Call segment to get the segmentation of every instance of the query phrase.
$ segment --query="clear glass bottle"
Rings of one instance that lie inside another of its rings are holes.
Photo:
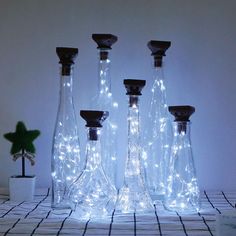
[[[166,189],[166,171],[169,154],[170,146],[169,144],[171,140],[172,136],[171,124],[169,118],[168,107],[166,101],[166,91],[164,75],[163,64],[163,57],[166,51],[170,46],[172,42],[164,41],[149,41],[148,46],[151,51],[154,58],[153,78],[154,80],[151,90],[151,100],[145,127],[144,136],[143,140],[144,144],[142,159],[142,163],[144,168],[145,177],[145,181],[147,185],[148,189],[153,200],[159,199],[157,200],[163,199]]]
[[[80,113],[81,117],[86,121],[87,133],[86,158],[86,164],[81,174],[73,184],[71,185],[69,193],[69,197],[73,205],[75,212],[74,214],[80,219],[86,220],[92,218],[102,218],[112,214],[112,213],[115,208],[115,204],[117,196],[117,192],[115,188],[107,177],[102,167],[102,162],[100,136],[101,133],[102,123],[108,116],[108,112],[101,111],[81,110]]]
[[[171,152],[169,165],[169,169],[167,179],[167,192],[165,196],[164,204],[167,209],[175,211],[189,213],[199,211],[200,207],[200,195],[194,162],[190,137],[190,124],[189,117],[195,112],[195,108],[191,106],[170,106],[169,109],[170,113],[176,117],[173,123],[173,134],[174,132],[173,142],[171,148]]]
[[[60,95],[59,104],[56,121],[53,140],[52,153],[51,167],[52,185],[52,208],[69,208],[70,206],[67,198],[68,188],[76,178],[78,176],[80,169],[80,148],[78,130],[75,112],[74,108],[72,92],[73,83],[73,67],[74,61],[78,53],[78,48],[69,48],[59,47],[55,49],[60,60],[59,62],[61,65],[60,72],[61,70],[60,87]]]
[[[117,36],[110,34],[93,34],[92,39],[97,43],[98,55],[99,60],[98,63],[98,88],[97,95],[92,99],[91,108],[96,110],[100,110],[109,111],[109,116],[107,120],[103,126],[103,134],[101,138],[102,152],[102,165],[106,174],[110,179],[115,187],[116,182],[117,166],[117,133],[118,127],[116,119],[118,110],[118,103],[114,101],[113,95],[111,89],[111,74],[110,76],[111,61],[109,57],[109,52],[112,48],[111,47],[117,40]]]
[[[128,154],[126,164],[124,182],[122,187],[119,191],[118,200],[116,210],[123,213],[144,212],[148,211],[153,209],[152,201],[146,188],[143,177],[141,169],[141,154],[140,133],[139,103],[139,98],[142,89],[145,85],[146,80],[124,80],[124,84],[128,93],[125,94],[129,95],[128,116]]]

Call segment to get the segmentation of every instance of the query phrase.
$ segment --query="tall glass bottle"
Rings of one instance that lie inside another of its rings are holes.
[[[153,77],[154,81],[151,90],[151,96],[152,94],[148,115],[146,119],[146,128],[144,134],[144,147],[143,151],[142,160],[145,176],[145,181],[148,187],[148,189],[153,200],[159,199],[163,199],[166,189],[166,171],[170,147],[169,143],[170,143],[172,134],[171,129],[171,124],[169,119],[168,108],[166,101],[166,91],[163,67],[163,57],[166,51],[170,46],[172,42],[164,41],[149,41],[148,46],[151,51],[154,58]]]
[[[69,197],[74,206],[76,206],[75,210],[75,214],[79,219],[102,218],[108,215],[111,215],[115,208],[115,204],[117,195],[115,188],[107,177],[102,167],[102,162],[100,136],[101,133],[102,123],[108,116],[108,112],[100,111],[83,110],[79,112],[81,116],[86,122],[87,132],[86,159],[86,164],[84,169],[81,174],[74,183],[70,187]]]
[[[189,213],[199,211],[200,207],[200,194],[197,180],[195,167],[192,153],[192,149],[190,137],[190,124],[189,117],[195,112],[195,108],[191,106],[170,106],[169,109],[170,113],[175,117],[173,124],[173,131],[174,135],[172,144],[171,149],[169,168],[167,179],[167,191],[164,203],[166,208],[170,210]]]
[[[80,169],[80,148],[78,131],[75,112],[74,108],[72,92],[73,83],[73,67],[74,61],[78,53],[78,48],[69,48],[59,47],[55,49],[60,60],[59,62],[61,65],[60,72],[61,70],[60,87],[60,95],[59,104],[55,126],[52,150],[51,170],[52,180],[52,208],[66,208],[70,207],[68,203],[67,195],[68,193],[68,188],[76,178],[78,176]]]
[[[139,98],[142,89],[145,85],[146,80],[124,80],[124,84],[128,93],[125,93],[129,96],[128,113],[128,154],[126,164],[124,182],[122,187],[119,191],[118,201],[116,209],[124,213],[143,212],[153,209],[152,205],[152,201],[146,188],[142,174],[141,167],[141,155],[140,132],[139,105]]]
[[[109,111],[109,116],[103,127],[103,136],[101,137],[102,153],[102,165],[106,174],[110,179],[114,186],[116,182],[117,164],[117,130],[118,128],[116,120],[118,108],[118,103],[114,101],[113,96],[111,89],[111,77],[110,73],[111,61],[109,57],[109,52],[112,48],[111,47],[117,40],[117,36],[110,34],[93,34],[92,39],[97,43],[98,55],[98,87],[97,94],[92,100],[91,108],[97,110],[104,110]]]

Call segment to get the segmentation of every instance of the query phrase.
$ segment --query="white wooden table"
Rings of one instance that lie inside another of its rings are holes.
[[[177,236],[182,235],[209,236],[216,235],[215,230],[215,223],[216,215],[228,210],[235,209],[236,197],[236,192],[222,191],[204,191],[201,193],[202,205],[202,210],[198,213],[190,215],[182,215],[177,212],[171,212],[165,211],[161,203],[154,206],[152,214],[140,214],[136,213],[125,215],[116,214],[115,209],[111,217],[105,220],[101,221],[90,220],[83,222],[75,218],[72,211],[68,210],[51,210],[50,205],[51,197],[48,190],[44,189],[37,192],[34,202],[26,202],[14,203],[9,201],[9,196],[0,192],[0,235],[18,236],[23,234],[24,236],[31,235],[39,236],[46,235],[48,236],[53,235],[81,236],[90,235],[104,235],[108,236],[119,235],[125,236],[130,235],[138,236],[147,235]]]

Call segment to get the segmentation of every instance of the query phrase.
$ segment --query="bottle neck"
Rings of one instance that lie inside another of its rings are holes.
[[[190,130],[191,122],[189,121],[174,121],[173,124],[173,129],[174,137],[186,138],[190,138]]]
[[[159,55],[155,55],[154,58],[154,67],[162,67],[163,65],[163,56]]]
[[[151,99],[150,108],[148,116],[152,118],[150,119],[157,119],[157,122],[163,123],[163,126],[166,121],[166,119],[168,116],[168,108],[166,98],[166,90],[164,78],[164,74],[163,67],[154,67],[153,70],[153,84],[151,88]]]
[[[129,99],[128,117],[128,135],[132,137],[131,138],[135,137],[139,137],[139,104],[139,100],[138,96],[130,96]]]
[[[128,155],[126,171],[125,175],[126,177],[130,176],[139,175],[140,173],[140,145],[139,141],[140,131],[139,108],[139,101],[138,96],[130,96],[129,98],[128,119]]]
[[[65,68],[62,66],[60,69],[61,73],[60,86],[61,99],[68,98],[72,98],[72,94],[73,80],[73,67],[70,67],[70,71],[66,74],[64,72]],[[68,67],[67,70],[69,70]]]
[[[161,67],[153,67],[153,77],[155,81],[158,81],[163,83],[163,82],[165,79],[164,74],[164,70],[163,66]]]
[[[96,127],[90,127],[88,128],[87,129],[87,137],[86,156],[86,169],[92,170],[96,168],[100,165],[101,165],[101,150],[100,137],[101,129]]]
[[[112,96],[110,95],[111,91],[111,86],[110,69],[110,62],[109,55],[108,51],[104,50],[99,50],[99,58],[98,71],[99,75],[98,88],[100,95],[105,95]]]

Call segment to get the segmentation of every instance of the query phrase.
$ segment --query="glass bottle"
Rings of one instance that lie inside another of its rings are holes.
[[[101,147],[100,138],[101,133],[102,123],[108,116],[109,112],[101,111],[81,110],[80,113],[81,117],[86,121],[87,133],[86,158],[86,162],[85,167],[80,175],[75,182],[71,185],[69,193],[69,197],[74,207],[76,217],[86,220],[92,218],[102,218],[108,215],[111,215],[114,209],[117,196],[117,192],[115,188],[107,177],[102,167]]]
[[[150,194],[153,200],[157,200],[163,199],[166,189],[166,171],[169,154],[170,145],[169,144],[171,140],[172,135],[171,128],[171,124],[169,118],[168,107],[166,101],[166,91],[164,75],[163,64],[163,57],[166,51],[170,46],[172,42],[166,41],[149,41],[148,46],[151,51],[154,58],[153,77],[154,81],[151,90],[151,99],[150,106],[146,120],[146,128],[144,134],[144,145],[142,158],[142,162],[144,169],[145,176],[145,180]]]
[[[60,86],[60,95],[59,104],[55,126],[52,150],[51,170],[52,182],[52,208],[70,208],[67,197],[68,188],[76,178],[78,176],[80,169],[80,148],[78,130],[75,113],[73,101],[72,91],[73,83],[73,67],[74,61],[78,53],[78,48],[73,48],[57,47],[56,52],[60,60],[59,63],[61,64],[60,73],[61,71]]]
[[[189,213],[199,211],[200,207],[200,194],[197,180],[195,167],[192,153],[192,149],[190,137],[190,123],[189,118],[195,112],[195,108],[191,106],[170,106],[169,109],[170,113],[175,117],[173,124],[173,134],[174,132],[173,142],[171,148],[171,152],[169,165],[169,169],[167,179],[167,191],[164,203],[166,208],[170,210]]]
[[[109,58],[109,52],[112,48],[111,47],[117,40],[117,36],[110,34],[93,34],[92,39],[97,43],[98,55],[98,89],[97,94],[92,100],[91,108],[96,110],[100,110],[109,111],[109,116],[103,126],[103,134],[101,138],[102,152],[102,165],[106,174],[110,179],[114,187],[116,183],[117,163],[117,130],[118,128],[116,120],[118,108],[118,103],[114,101],[113,96],[111,89],[111,78],[110,71],[111,61]]]
[[[141,169],[141,155],[140,132],[139,105],[139,98],[142,89],[145,85],[146,80],[124,80],[124,84],[128,93],[125,93],[129,96],[128,113],[128,154],[126,162],[125,174],[124,181],[122,188],[119,190],[118,201],[116,210],[124,213],[143,212],[148,211],[153,209],[152,205],[152,201],[146,188],[143,177]]]

